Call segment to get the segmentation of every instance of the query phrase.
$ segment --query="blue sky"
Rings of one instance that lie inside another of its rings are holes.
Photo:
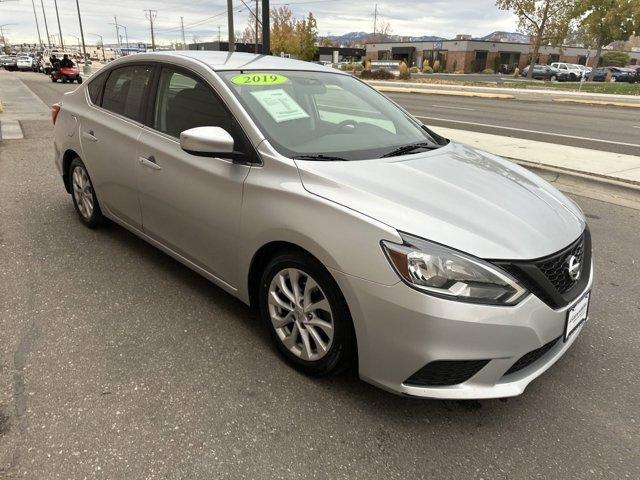
[[[223,41],[227,36],[226,13],[226,0],[195,0],[147,1],[135,2],[123,0],[80,0],[87,43],[94,43],[97,37],[89,34],[103,35],[105,43],[116,43],[116,37],[113,16],[117,16],[119,24],[126,25],[130,42],[150,42],[149,23],[145,18],[144,9],[157,9],[156,28],[156,38],[159,43],[166,43],[180,39],[180,16],[184,17],[187,42],[191,42],[195,36],[200,40],[218,39],[218,25]],[[513,16],[496,8],[493,0],[423,0],[419,1],[399,0],[389,0],[377,3],[380,18],[390,23],[394,35],[424,35],[429,34],[447,37],[460,33],[482,35],[497,30],[515,31],[516,22]],[[351,31],[373,31],[374,2],[337,0],[272,0],[272,6],[289,5],[296,17],[301,17],[311,10],[317,18],[320,35],[345,33]],[[14,43],[33,42],[37,39],[32,0],[5,0],[0,5],[0,25],[9,24],[3,27],[9,40]],[[57,0],[63,34],[66,43],[76,43],[79,32],[75,0]],[[34,0],[42,36],[44,40],[44,26],[41,1],[44,5],[50,34],[58,33],[53,0]],[[234,0],[235,31],[243,30],[249,19],[248,8],[239,0]],[[244,0],[253,9],[256,0]]]

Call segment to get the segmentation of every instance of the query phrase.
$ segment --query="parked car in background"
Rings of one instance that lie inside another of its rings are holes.
[[[583,71],[576,65],[568,63],[556,62],[550,64],[550,67],[555,68],[559,70],[564,73],[568,73],[568,80],[572,81],[576,81],[580,79],[583,75]]]
[[[13,71],[17,69],[16,56],[14,55],[5,55],[1,57],[0,58],[0,66],[9,71]]]
[[[584,214],[576,204],[532,172],[488,152],[442,138],[374,88],[347,73],[306,62],[273,56],[207,51],[184,51],[140,54],[115,60],[53,106],[55,164],[82,224],[93,229],[110,218],[258,310],[279,352],[293,367],[313,376],[327,375],[357,364],[361,378],[385,389],[407,396],[465,399],[514,397],[567,352],[587,321],[593,276],[590,235]],[[581,366],[569,359],[548,387],[553,388],[562,376],[573,382]],[[75,229],[70,238],[88,238]],[[239,355],[236,362],[254,362]]]
[[[560,70],[556,68],[552,67],[548,65],[540,65],[536,64],[534,67],[533,78],[538,80],[561,81],[565,81],[569,80],[569,72]],[[522,72],[522,77],[527,77],[530,66],[526,66]]]
[[[34,65],[34,59],[31,55],[25,54],[19,54],[16,59],[16,68],[21,71],[32,70]]]
[[[593,81],[602,82],[606,80],[608,72],[612,73],[611,74],[611,82],[622,82],[635,83],[637,80],[637,72],[632,69],[628,68],[620,67],[600,67],[595,70],[593,77]]]
[[[592,71],[592,67],[590,67],[578,64],[574,64],[576,68],[580,69],[582,73],[583,78],[588,78],[588,76]]]
[[[640,65],[632,65],[627,67],[635,72],[634,74],[635,80],[636,82],[640,82]]]

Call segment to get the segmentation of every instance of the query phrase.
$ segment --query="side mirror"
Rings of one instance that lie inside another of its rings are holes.
[[[180,145],[183,150],[191,154],[201,156],[208,156],[229,155],[234,153],[234,141],[231,135],[224,129],[220,127],[214,127],[206,126],[193,128],[181,132],[180,137]]]

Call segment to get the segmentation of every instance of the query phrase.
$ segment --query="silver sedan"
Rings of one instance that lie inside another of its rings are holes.
[[[292,366],[310,375],[328,375],[356,365],[362,379],[391,391],[411,396],[446,398],[483,398],[516,396],[567,351],[586,322],[593,276],[590,237],[583,212],[571,201],[531,172],[491,154],[440,137],[382,94],[351,75],[319,65],[275,57],[197,51],[143,54],[114,61],[52,107],[56,165],[81,221],[92,229],[115,221],[261,312],[279,352]]]

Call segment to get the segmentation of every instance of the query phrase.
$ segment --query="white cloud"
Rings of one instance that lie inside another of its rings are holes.
[[[96,0],[79,0],[87,43],[94,43],[97,37],[93,34],[103,35],[105,43],[116,43],[114,15],[118,17],[118,23],[126,26],[130,42],[150,42],[149,22],[145,17],[144,9],[157,9],[156,36],[157,41],[167,43],[181,38],[180,17],[184,17],[187,41],[191,41],[194,35],[203,40],[217,39],[219,25],[222,39],[226,39],[227,31],[226,0],[154,1],[130,2],[123,0],[104,1]],[[415,2],[404,0],[388,0],[378,4],[379,16],[390,23],[394,34],[401,35],[433,35],[451,37],[458,33],[483,35],[495,30],[514,31],[516,23],[513,16],[496,8],[493,0],[458,0],[454,1],[430,0]],[[298,18],[310,11],[316,16],[320,35],[373,30],[373,3],[349,2],[342,0],[292,0],[288,4]],[[0,24],[9,24],[3,27],[8,38],[12,43],[37,42],[37,36],[32,3],[28,0],[0,3]],[[61,26],[66,43],[75,44],[80,31],[74,0],[58,0]],[[234,0],[235,18],[235,31],[243,30],[249,20],[249,13],[240,0]],[[50,34],[59,34],[53,0],[43,0]],[[41,0],[35,0],[36,11],[43,41],[45,37]],[[273,7],[284,4],[287,0],[272,0]],[[252,8],[256,0],[244,0]]]

